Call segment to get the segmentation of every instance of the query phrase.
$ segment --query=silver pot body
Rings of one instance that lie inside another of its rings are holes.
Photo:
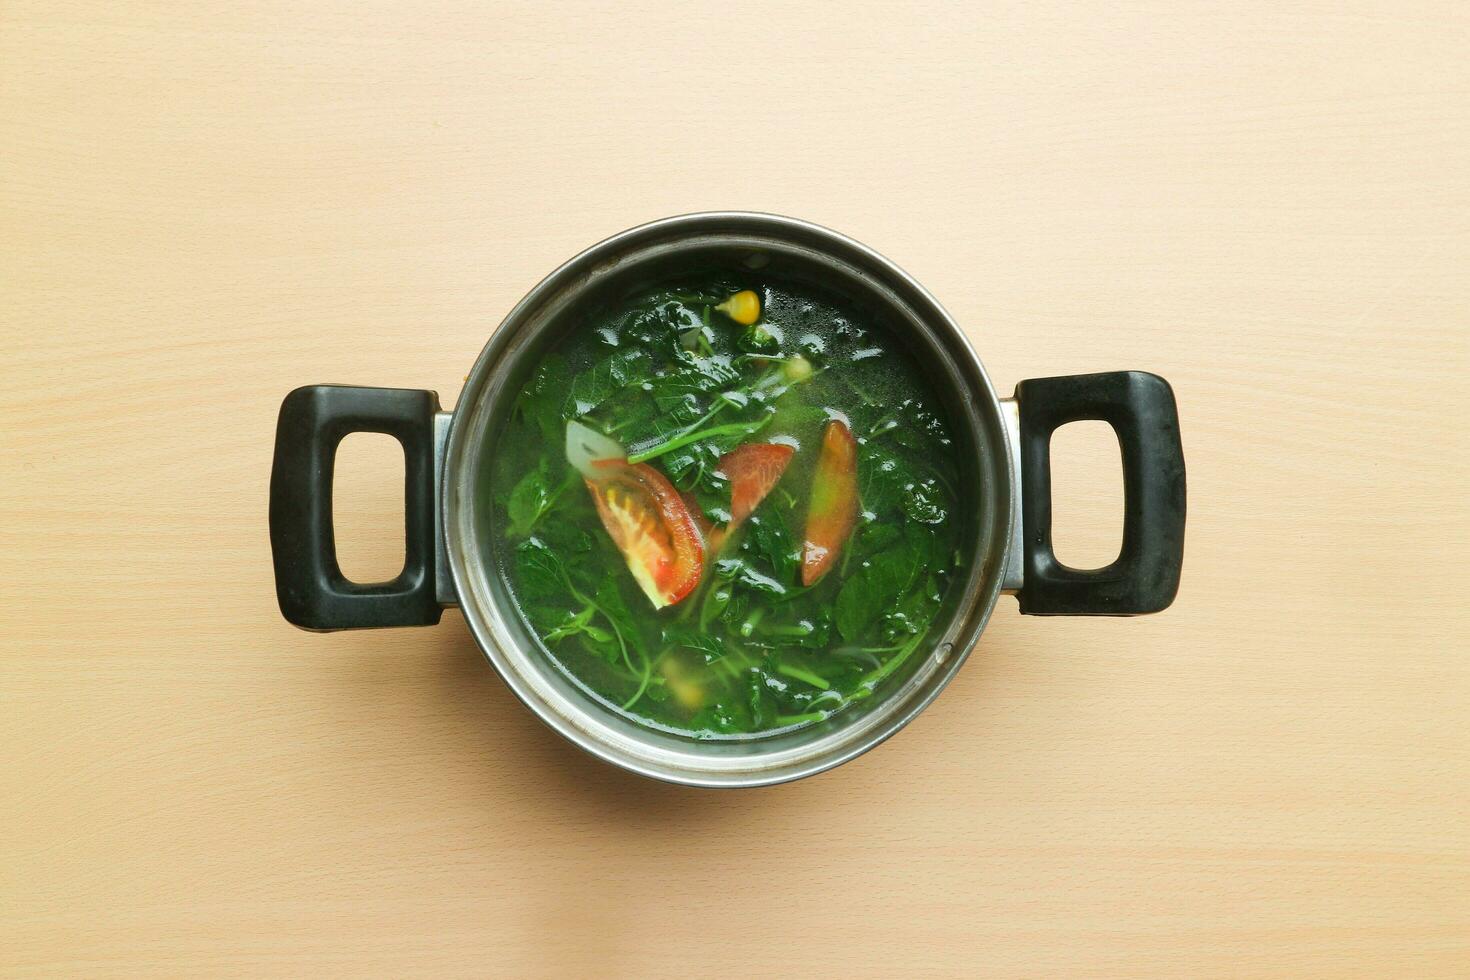
[[[546,277],[516,305],[480,353],[453,413],[439,411],[433,393],[318,386],[293,392],[283,407],[272,486],[272,531],[280,603],[289,620],[312,630],[437,622],[439,609],[456,604],[488,660],[524,705],[558,734],[608,763],[663,781],[702,787],[755,787],[810,776],[856,757],[894,734],[937,697],[970,655],[1002,592],[1023,594],[1028,570],[1022,486],[1023,442],[1021,402],[998,397],[965,334],[924,287],[887,259],[847,237],[801,220],[759,213],[709,212],[661,219],[618,234],[583,251]],[[876,695],[806,729],[745,739],[698,740],[645,727],[593,700],[557,668],[517,612],[500,570],[503,542],[493,531],[488,480],[496,465],[496,438],[530,373],[544,355],[598,302],[691,264],[745,266],[788,281],[807,281],[837,292],[900,336],[948,412],[968,509],[948,529],[962,559],[921,662]],[[342,434],[363,429],[389,432],[404,441],[408,472],[409,561],[400,579],[365,587],[344,581],[336,569],[330,529],[330,457]],[[1126,601],[1111,607],[1097,601],[1097,578],[1082,583],[1083,607],[1027,611],[1126,614],[1150,610]],[[1050,561],[1049,509],[1033,568],[1038,580],[1072,572]],[[393,392],[403,404],[388,425],[374,425],[373,395],[362,393]],[[313,465],[326,470],[326,486],[292,480],[293,471]],[[306,428],[319,436],[293,458],[291,440]],[[1183,458],[1178,466],[1178,545],[1182,550]],[[1113,569],[1119,581],[1136,579],[1138,568]],[[1171,600],[1178,577],[1177,559],[1165,590]],[[1140,489],[1129,485],[1130,517]],[[1140,520],[1155,527],[1158,513],[1142,513]],[[312,406],[293,415],[292,398]],[[415,472],[414,455],[423,456],[425,472]],[[1142,605],[1161,604],[1156,593]]]

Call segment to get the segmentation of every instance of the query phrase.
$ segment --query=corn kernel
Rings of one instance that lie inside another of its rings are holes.
[[[756,293],[750,290],[743,290],[732,295],[715,308],[729,316],[733,320],[742,325],[751,325],[760,317],[760,300]]]
[[[694,711],[703,706],[706,700],[706,693],[702,685],[685,675],[683,668],[674,659],[665,659],[660,665],[660,669],[666,680],[668,690],[673,694],[676,701],[687,710]]]
[[[804,382],[810,378],[813,372],[813,367],[810,361],[802,355],[798,354],[788,359],[783,366],[783,371],[787,381],[794,383]]]

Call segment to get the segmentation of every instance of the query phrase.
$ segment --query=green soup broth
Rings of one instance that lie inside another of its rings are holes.
[[[716,273],[665,282],[626,295],[576,325],[538,365],[497,439],[491,507],[501,569],[521,613],[557,667],[603,705],[651,727],[695,738],[751,738],[817,723],[893,685],[922,658],[957,567],[958,480],[948,419],[914,363],[881,325],[865,320],[861,310],[803,284]],[[567,424],[585,425],[622,445],[630,463],[646,463],[668,479],[701,529],[702,575],[678,602],[656,609],[605,527],[583,476],[566,458]],[[804,545],[824,434],[834,418],[856,439],[858,518],[819,581],[803,586]],[[733,492],[720,467],[721,456],[747,443],[771,443],[795,449],[776,483],[739,527],[727,532]],[[758,320],[746,325],[752,307],[730,301],[747,290],[758,300]]]

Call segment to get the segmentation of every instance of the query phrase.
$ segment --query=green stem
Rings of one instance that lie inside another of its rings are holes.
[[[714,405],[705,415],[686,426],[675,436],[670,440],[679,438],[697,430],[718,415],[729,403],[723,400],[719,400]],[[630,457],[629,461],[635,463],[643,460]],[[658,444],[653,448],[658,448]]]
[[[695,591],[691,595],[681,602],[682,608],[679,613],[677,619],[681,622],[687,621],[696,607],[700,610],[700,630],[708,630],[708,622],[704,608],[708,589],[712,580],[712,576],[706,576],[696,587]]]
[[[868,435],[869,442],[897,427],[896,422],[895,413],[890,413],[882,418],[870,428]],[[888,423],[896,423],[892,425],[888,425]],[[884,428],[885,424],[889,427]]]
[[[855,526],[844,540],[842,546],[843,556],[840,571],[840,575],[844,580],[847,576],[850,562],[855,551],[855,538],[859,530]]]
[[[635,464],[644,462],[703,439],[730,434],[752,434],[768,423],[772,416],[768,415],[755,422],[730,423],[696,431],[689,431],[653,446],[628,455],[627,459],[629,463]],[[694,425],[700,425],[726,404],[723,402],[704,418]]]
[[[764,616],[764,610],[760,608],[756,608],[748,614],[745,620],[740,626],[738,631],[742,637],[750,637],[761,620]]]
[[[643,662],[643,670],[640,684],[635,693],[621,706],[625,711],[641,698],[649,686],[651,674],[651,664],[646,654],[639,647],[640,657]]]
[[[612,628],[613,632],[617,639],[623,660],[630,674],[636,674],[628,653],[628,648],[620,628],[613,618],[599,607],[595,607]]]
[[[895,655],[864,677],[860,686],[867,689],[869,693],[880,683],[900,667],[912,654],[916,650],[926,634],[927,628],[914,635]]]
[[[744,528],[739,528],[733,533],[725,533],[718,550],[706,556],[706,571],[703,578],[697,586],[695,592],[681,603],[684,607],[679,616],[680,621],[687,620],[696,604],[700,609],[700,628],[707,631],[712,615],[706,616],[704,605],[708,592],[717,578],[713,571],[714,564],[743,536]]]
[[[789,677],[802,681],[812,686],[825,690],[830,689],[830,683],[824,678],[800,668],[783,663],[777,666],[776,671]]]

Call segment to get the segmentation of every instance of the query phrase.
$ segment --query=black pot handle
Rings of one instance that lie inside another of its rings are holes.
[[[1026,380],[1018,386],[1024,549],[1024,574],[1018,596],[1022,613],[1041,615],[1134,615],[1160,611],[1170,605],[1177,592],[1181,573],[1186,505],[1186,483],[1177,409],[1172,389],[1163,378],[1143,372],[1130,371]],[[1124,478],[1125,508],[1122,549],[1116,561],[1100,569],[1080,570],[1061,565],[1053,552],[1049,446],[1052,434],[1060,425],[1081,420],[1103,420],[1113,426],[1120,444]]]
[[[435,588],[434,417],[440,406],[436,392],[421,390],[320,385],[297,388],[284,398],[278,420],[270,493],[269,518],[278,602],[285,618],[296,626],[315,631],[436,624],[442,615]],[[362,584],[349,581],[341,573],[337,560],[332,515],[332,488],[336,451],[343,437],[356,431],[390,434],[402,444],[405,455],[406,563],[399,577],[384,583]]]

